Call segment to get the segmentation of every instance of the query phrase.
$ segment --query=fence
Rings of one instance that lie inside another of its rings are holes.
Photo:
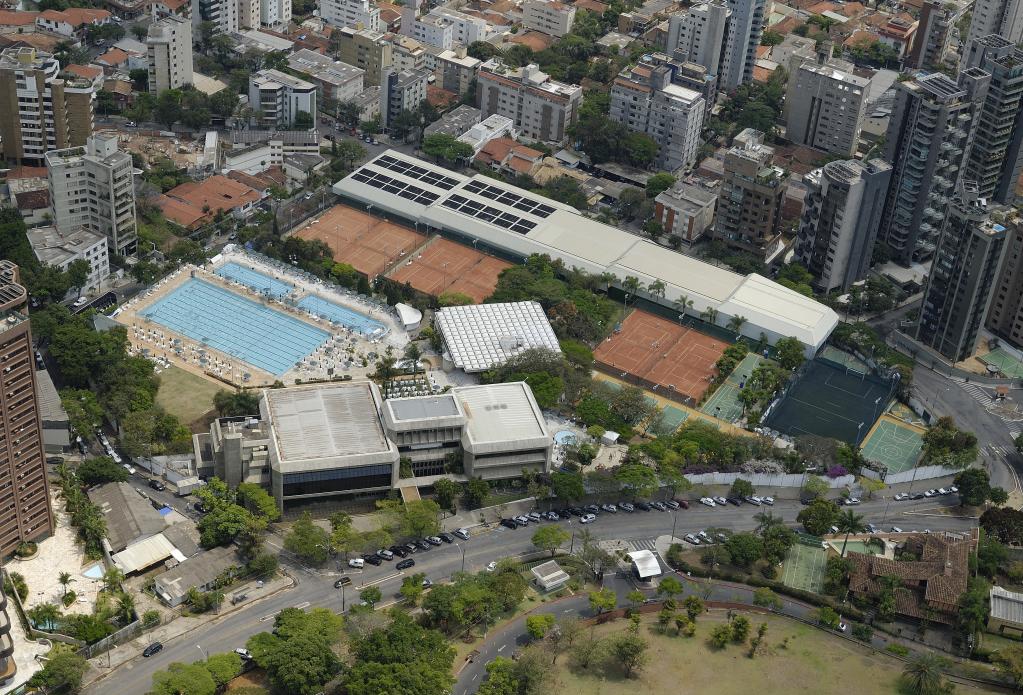
[[[687,479],[693,484],[714,485],[730,485],[738,478],[749,480],[755,487],[802,487],[806,478],[804,474],[768,474],[718,473],[687,475]],[[839,488],[851,485],[855,482],[855,475],[846,475],[835,478],[823,478],[833,488]]]
[[[88,644],[82,647],[78,650],[78,654],[88,659],[102,653],[108,649],[111,649],[119,644],[129,641],[142,633],[143,629],[142,620],[136,619],[135,621],[106,637],[92,644]]]
[[[961,470],[940,466],[918,466],[916,468],[898,473],[888,474],[883,477],[880,473],[868,468],[863,468],[861,472],[866,477],[876,480],[882,480],[885,484],[890,485],[927,479],[951,476],[958,474]]]

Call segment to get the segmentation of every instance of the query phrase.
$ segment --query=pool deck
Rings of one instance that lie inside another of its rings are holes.
[[[134,350],[141,354],[145,349],[151,357],[164,357],[176,366],[208,379],[241,387],[271,386],[278,379],[286,384],[330,378],[329,369],[336,376],[349,373],[354,380],[374,371],[374,359],[368,357],[370,352],[382,353],[388,345],[401,349],[408,341],[407,335],[396,318],[364,299],[344,294],[326,283],[314,283],[296,275],[285,274],[243,251],[229,249],[203,268],[188,265],[178,270],[123,306],[113,318],[128,328],[128,338]],[[302,364],[278,376],[256,367],[234,356],[223,353],[144,317],[140,313],[187,282],[193,276],[245,298],[266,304],[269,308],[327,332],[331,337],[316,350],[302,360]],[[371,339],[291,305],[308,296],[315,296],[365,316],[385,326],[387,334]],[[230,263],[236,263],[294,285],[294,293],[280,301],[265,297],[246,285],[228,280],[216,274],[216,269]],[[175,353],[175,339],[180,341],[181,355]],[[361,367],[365,357],[368,366]]]

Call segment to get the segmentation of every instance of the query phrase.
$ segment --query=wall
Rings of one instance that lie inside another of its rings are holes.
[[[928,479],[951,476],[958,474],[961,470],[940,466],[918,466],[917,468],[899,473],[888,474],[884,479],[885,484],[889,485]],[[865,467],[862,471],[863,475],[875,480],[881,480],[880,474]]]
[[[756,487],[802,487],[806,479],[804,474],[756,474],[734,473],[708,473],[695,475],[686,475],[687,479],[694,484],[713,485],[731,485],[738,477],[748,480]],[[852,485],[855,481],[855,476],[847,475],[832,479],[823,478],[833,489]]]

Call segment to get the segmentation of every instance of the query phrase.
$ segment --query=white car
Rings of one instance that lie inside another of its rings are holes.
[[[708,497],[703,497],[698,501],[706,506],[711,507],[716,507],[716,502],[712,499]]]
[[[955,486],[951,486],[949,489],[950,493],[955,494],[959,492],[959,488]]]
[[[701,531],[696,534],[704,543],[712,543],[713,541],[705,531]]]
[[[584,514],[580,519],[580,523],[585,524],[591,523],[595,521],[597,517],[593,514]]]
[[[903,531],[902,529],[896,526],[892,526],[891,528],[891,532],[896,533],[902,533]]]
[[[495,571],[497,567],[497,562],[495,561],[491,561],[486,567],[486,571],[490,572],[494,572]]]
[[[697,537],[692,534],[687,534],[684,538],[684,540],[693,545],[700,545],[700,541]]]
[[[951,490],[947,489],[943,487],[938,489],[938,494],[943,496],[946,495],[951,494]]]
[[[924,493],[925,497],[929,498],[938,495],[938,491],[935,489],[932,489],[928,490]]]
[[[846,500],[845,504],[851,506],[859,505],[861,502],[859,498],[853,497],[851,497]]]
[[[136,471],[132,466],[126,463],[121,465],[129,474],[130,475],[134,475]]]
[[[361,558],[354,558],[348,560],[348,566],[352,568],[359,569],[364,569],[365,561]]]
[[[242,648],[234,648],[234,653],[238,654],[242,659],[247,660],[251,660],[252,658],[251,654],[248,649]]]
[[[837,627],[838,631],[845,633],[847,629],[847,624],[841,621],[840,621]]]
[[[608,504],[602,504],[601,507],[602,510],[611,513],[617,513],[618,510],[615,504],[606,503]]]
[[[452,534],[464,540],[468,540],[470,536],[469,530],[466,528],[459,528],[452,532]]]
[[[773,506],[775,503],[774,497],[768,496],[767,497],[763,497],[762,500],[763,504],[767,505],[768,506]]]
[[[898,493],[892,498],[896,501],[900,501],[910,499],[910,494],[904,492],[902,493]]]
[[[80,307],[86,304],[89,300],[87,296],[84,296],[77,298],[73,304],[74,307]]]
[[[115,452],[111,449],[108,453],[110,457],[114,462],[114,463],[121,464],[122,460],[120,456]]]
[[[727,502],[726,498],[718,496],[719,497],[714,497],[713,499],[717,504],[721,506],[726,506]]]

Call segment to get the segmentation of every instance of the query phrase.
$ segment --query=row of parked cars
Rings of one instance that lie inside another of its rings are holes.
[[[930,489],[924,492],[910,493],[906,492],[896,494],[893,499],[897,501],[914,500],[957,494],[959,490],[956,486],[951,486],[947,488]]]
[[[752,496],[742,497],[733,496],[727,497],[704,497],[700,498],[699,502],[704,505],[710,507],[725,506],[729,504],[736,506],[741,506],[744,504],[750,504],[754,506],[773,506],[775,503],[774,497],[768,496],[764,497],[753,495]]]
[[[415,561],[407,556],[420,551],[427,551],[434,547],[452,543],[458,538],[467,541],[470,535],[468,529],[460,528],[450,533],[442,532],[437,535],[411,541],[403,545],[397,544],[357,558],[353,558],[348,561],[348,565],[353,568],[362,569],[367,563],[378,567],[385,561],[391,561],[397,556],[403,559],[396,564],[397,570],[406,569],[415,565]]]
[[[633,503],[628,502],[608,503],[600,505],[592,504],[581,507],[571,507],[559,510],[544,512],[532,512],[514,517],[502,519],[499,524],[505,528],[514,529],[543,521],[556,521],[578,517],[580,522],[586,524],[594,521],[601,512],[616,514],[620,511],[628,513],[639,511],[665,511],[690,508],[686,500],[668,500],[663,502],[658,501],[650,502],[641,501]]]

